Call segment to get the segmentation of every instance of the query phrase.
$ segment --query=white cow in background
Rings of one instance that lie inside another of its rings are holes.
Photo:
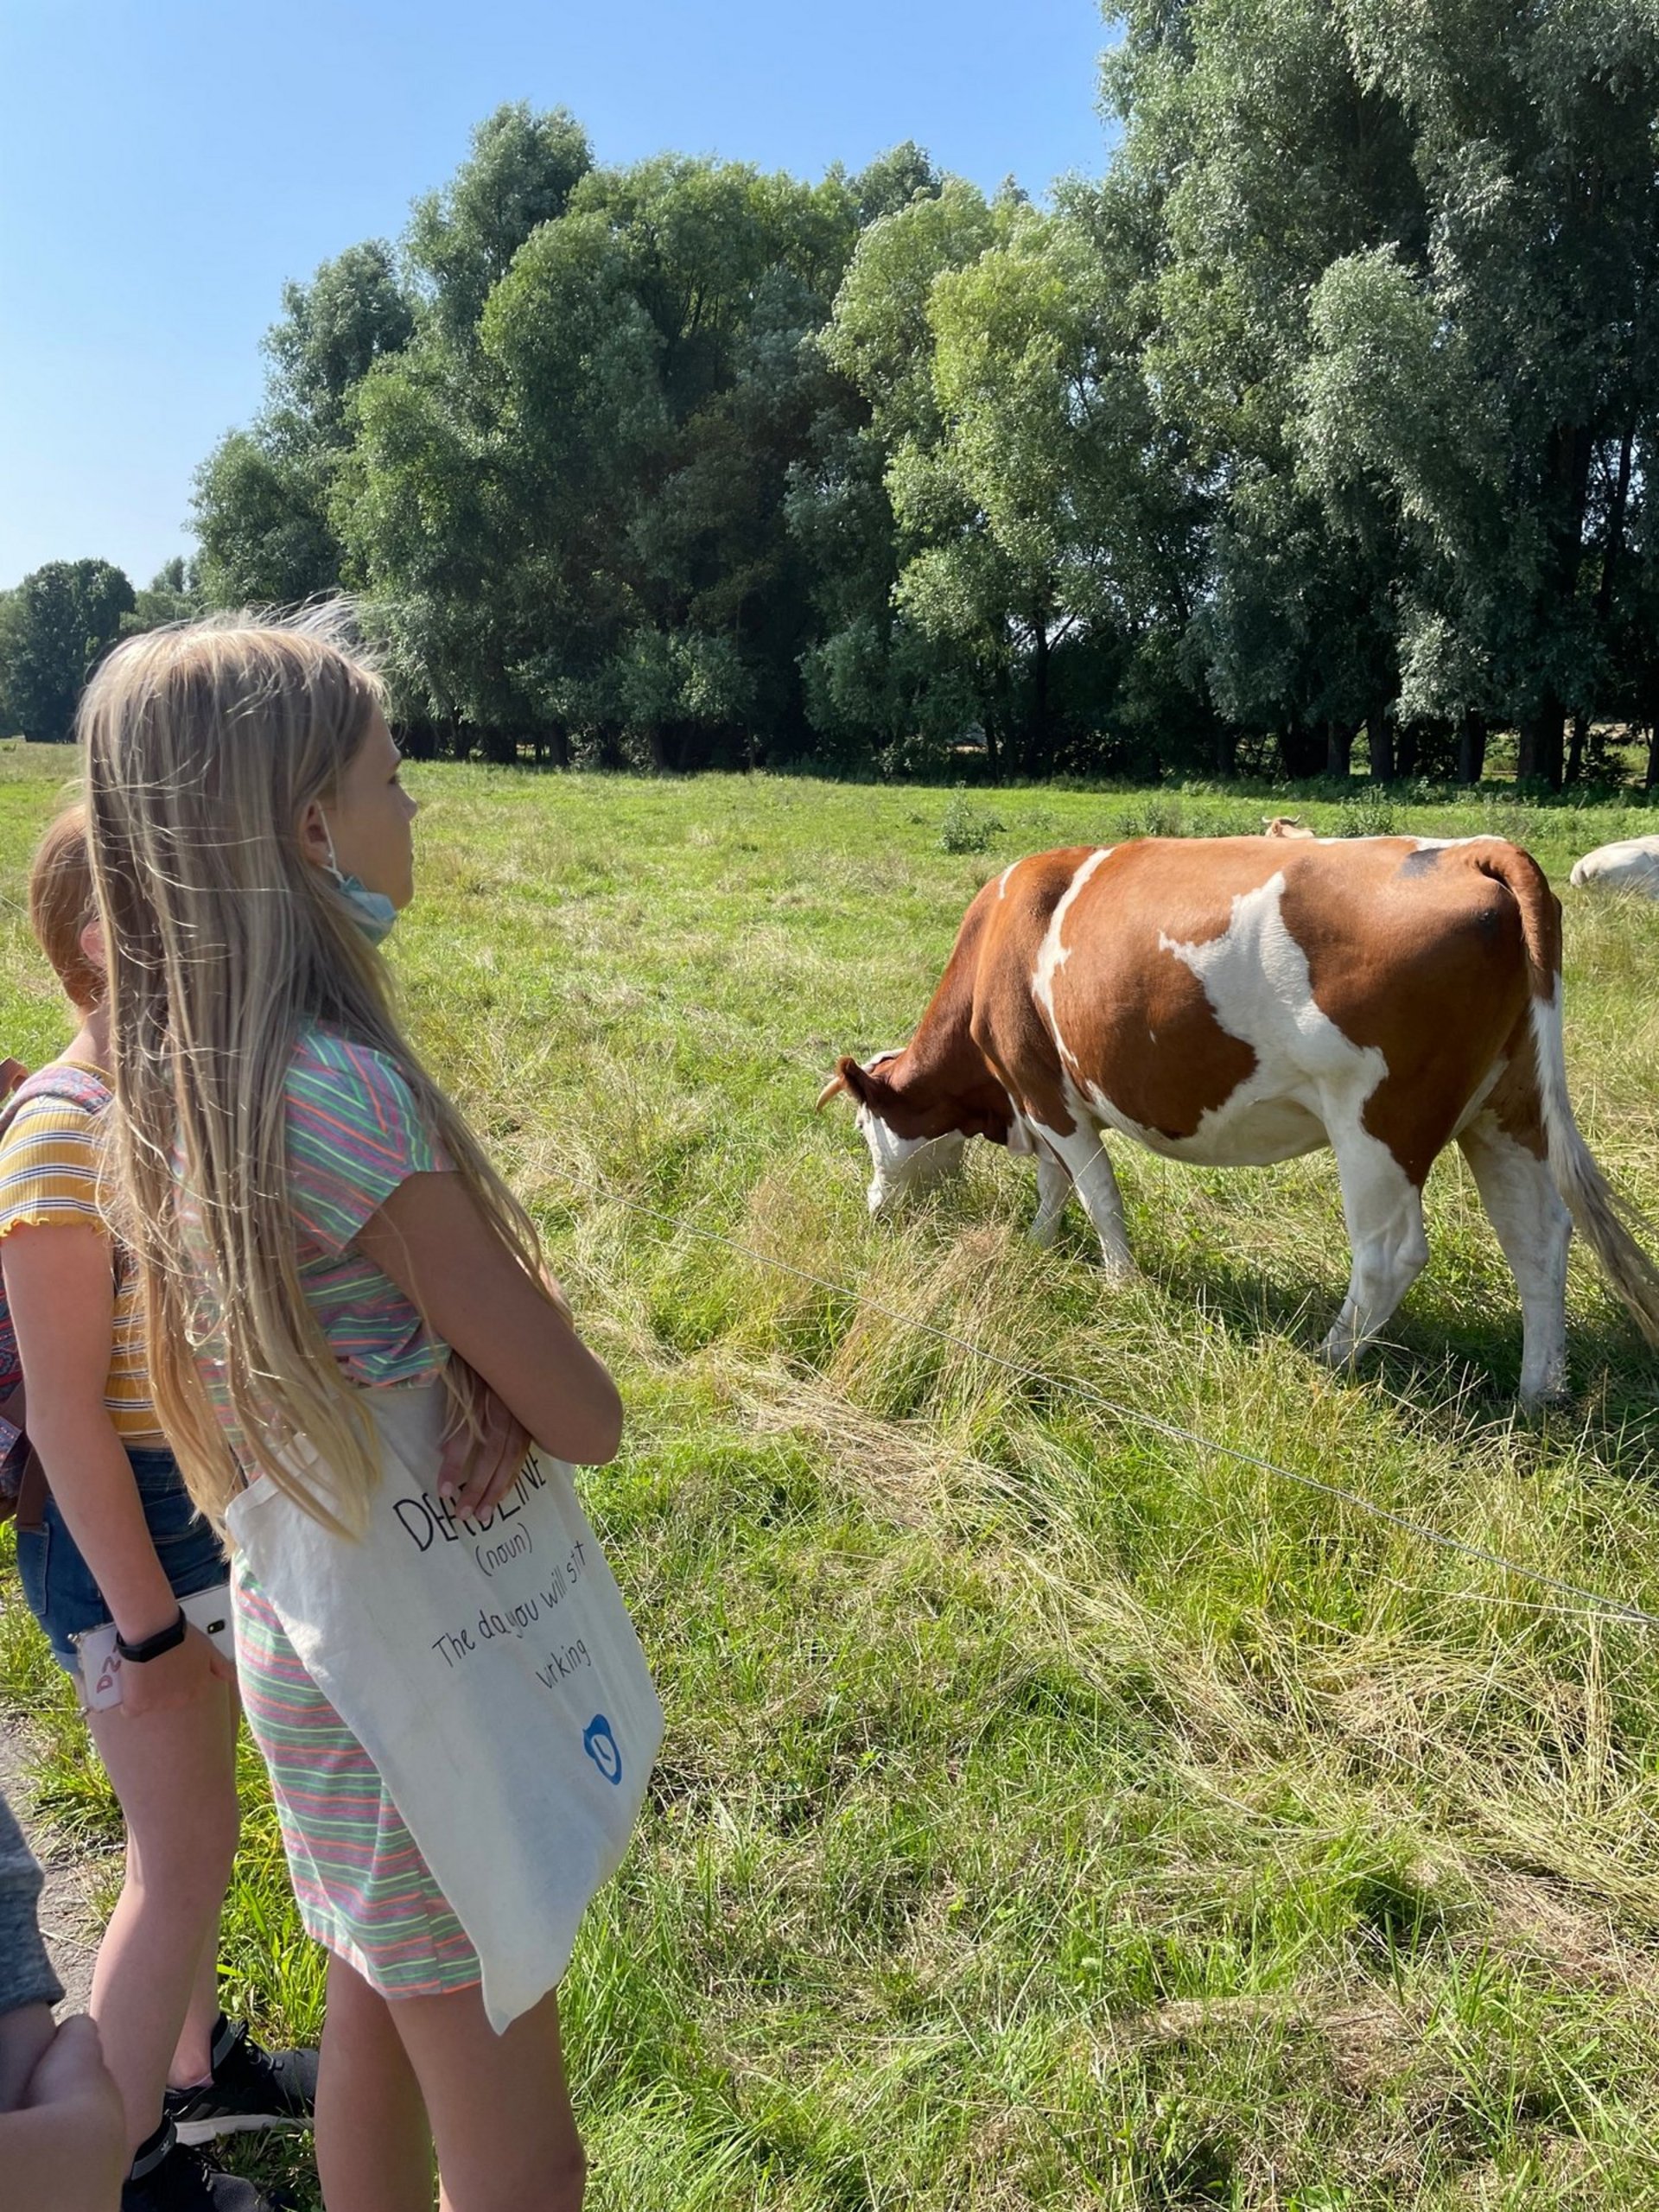
[[[1659,898],[1659,836],[1647,836],[1612,842],[1594,849],[1580,859],[1571,870],[1570,881],[1574,886],[1619,891]]]

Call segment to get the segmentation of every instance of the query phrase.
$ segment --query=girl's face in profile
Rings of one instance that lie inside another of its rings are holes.
[[[333,799],[309,810],[332,836],[337,864],[345,874],[357,877],[367,890],[385,894],[398,910],[407,906],[413,895],[413,846],[411,825],[419,806],[398,782],[401,756],[381,712],[377,708],[362,743],[342,775]],[[308,817],[302,832],[308,852],[320,861],[327,860],[326,838]]]

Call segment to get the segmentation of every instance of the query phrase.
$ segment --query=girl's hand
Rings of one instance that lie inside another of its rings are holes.
[[[455,1371],[466,1388],[473,1417],[470,1422],[457,1410],[445,1438],[438,1478],[439,1495],[457,1512],[476,1516],[490,1510],[516,1481],[531,1440],[528,1431],[503,1401],[470,1367],[457,1360]]]
[[[438,1495],[458,1513],[486,1513],[514,1484],[531,1445],[531,1432],[499,1395],[462,1360],[455,1360],[455,1375],[465,1388],[472,1421],[456,1410],[445,1435],[445,1454],[438,1464]]]
[[[152,1713],[181,1709],[211,1694],[217,1683],[235,1681],[235,1665],[197,1628],[188,1624],[183,1642],[156,1659],[139,1663],[124,1662],[120,1675],[122,1692],[119,1711],[132,1720]]]

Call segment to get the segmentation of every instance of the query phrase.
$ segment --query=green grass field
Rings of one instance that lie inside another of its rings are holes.
[[[1109,1288],[1077,1216],[1049,1253],[1029,1247],[1030,1169],[978,1146],[961,1187],[891,1223],[866,1219],[864,1154],[844,1111],[810,1111],[835,1053],[899,1043],[925,1002],[971,892],[1020,851],[1136,833],[1253,829],[1283,804],[1320,827],[1496,830],[1529,842],[1560,886],[1575,853],[1650,821],[1638,809],[1308,804],[1228,794],[884,790],[761,778],[654,782],[435,766],[415,769],[423,894],[392,942],[420,1039],[536,1210],[589,1334],[618,1370],[631,1412],[626,1451],[586,1491],[662,1687],[669,1731],[650,1806],[626,1871],[594,1910],[562,1997],[575,2091],[602,2212],[1013,2212],[1027,2207],[1622,2208],[1659,2203],[1659,1638],[1274,1475],[1107,1414],[1071,1385],[1331,1482],[1542,1572],[1659,1608],[1658,1363],[1575,1259],[1570,1408],[1529,1423],[1512,1410],[1521,1334],[1513,1286],[1455,1155],[1430,1180],[1431,1262],[1381,1358],[1338,1378],[1313,1358],[1348,1264],[1331,1163],[1207,1173],[1115,1149],[1144,1280]],[[1567,893],[1568,1057],[1580,1115],[1604,1165],[1659,1214],[1659,908]],[[295,1925],[261,1783],[248,1761],[248,1841],[226,1927],[228,1993],[275,2036],[315,2033],[321,1975]],[[34,1058],[65,1033],[20,911],[25,859],[70,760],[35,748],[0,752],[0,1042]],[[109,1802],[7,1575],[0,1691],[46,1724],[43,1805],[93,1842],[116,1833]],[[1030,1381],[906,1325],[941,1325],[1052,1378]],[[302,2177],[303,2165],[256,2145],[238,2156]]]

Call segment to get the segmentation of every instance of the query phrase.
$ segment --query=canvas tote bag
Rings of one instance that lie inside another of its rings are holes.
[[[481,1961],[484,2007],[498,2033],[556,1985],[569,1962],[582,1910],[623,1859],[662,1734],[662,1711],[623,1602],[563,1463],[533,1452],[512,1491],[480,1520],[454,1515],[435,1490],[447,1394],[436,1383],[364,1391],[383,1463],[365,1535],[355,1541],[333,1535],[264,1478],[238,1497],[226,1515],[231,1538],[313,1678],[375,1763],[389,1794]]]

